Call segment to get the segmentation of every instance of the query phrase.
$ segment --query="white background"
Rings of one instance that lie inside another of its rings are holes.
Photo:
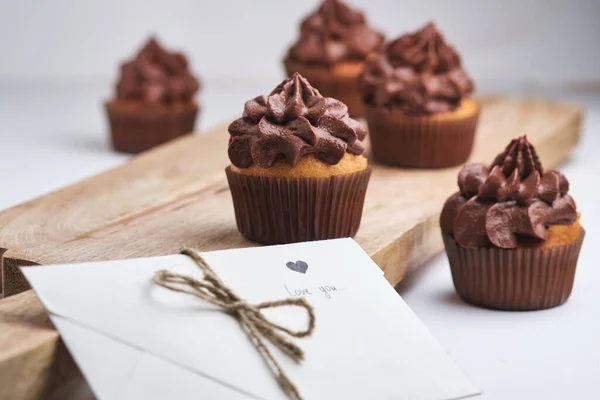
[[[115,70],[115,63],[132,52],[153,31],[170,46],[183,49],[191,56],[196,70],[204,76],[228,79],[235,77],[244,79],[275,76],[281,72],[280,59],[297,34],[298,22],[305,13],[317,4],[317,0],[128,0],[47,0],[2,0],[0,8],[0,76],[15,77],[49,77],[69,80],[112,77]],[[425,1],[403,0],[348,0],[365,10],[369,21],[391,37],[419,27],[432,18],[436,20],[448,39],[461,50],[467,66],[477,81],[511,81],[545,83],[600,81],[600,23],[600,2],[596,0],[435,0]]]
[[[506,92],[576,101],[587,109],[582,143],[562,170],[568,177],[587,232],[579,264],[573,295],[565,305],[553,310],[529,313],[508,313],[482,310],[462,304],[454,294],[447,262],[442,254],[400,285],[401,295],[484,392],[483,399],[599,399],[597,380],[600,375],[600,300],[599,235],[595,232],[600,224],[598,178],[600,167],[600,94],[600,60],[600,0],[411,1],[357,0],[350,2],[368,10],[369,20],[391,36],[418,27],[432,18],[461,52],[467,67],[477,81],[479,92]],[[0,0],[0,183],[0,209],[12,206],[125,161],[129,157],[109,151],[106,139],[106,124],[100,104],[111,95],[117,64],[132,53],[152,31],[170,47],[186,50],[204,81],[204,87],[199,98],[203,106],[199,126],[204,129],[227,120],[241,112],[244,100],[269,91],[282,78],[281,58],[296,35],[298,20],[317,3],[313,0],[119,1]]]

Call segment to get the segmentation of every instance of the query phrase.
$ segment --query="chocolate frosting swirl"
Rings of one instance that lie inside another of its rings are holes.
[[[295,73],[292,77],[285,79],[267,96],[259,96],[245,103],[243,116],[229,125],[230,138],[228,152],[232,164],[240,168],[246,168],[254,164],[262,168],[269,168],[278,160],[293,166],[305,155],[312,154],[318,159],[332,165],[337,164],[346,152],[356,155],[362,154],[364,148],[361,142],[366,137],[366,130],[361,124],[349,117],[346,105],[332,98],[324,98],[300,73]]]
[[[180,52],[170,52],[164,49],[154,38],[150,38],[140,51],[132,60],[125,62],[121,65],[121,75],[116,88],[118,98],[128,100],[138,100],[150,103],[169,103],[177,101],[190,101],[200,87],[199,81],[189,72],[187,58]]]
[[[359,87],[365,102],[373,106],[399,107],[404,113],[411,115],[420,115],[452,111],[458,107],[462,98],[470,95],[474,89],[474,84],[461,65],[460,57],[453,47],[446,43],[442,35],[433,23],[428,23],[425,27],[415,33],[404,35],[386,45],[383,51],[376,56],[369,58],[359,79]]]
[[[577,220],[576,204],[568,194],[569,184],[566,178],[556,170],[544,171],[538,156],[532,144],[524,136],[513,140],[489,167],[479,163],[468,164],[463,167],[458,176],[459,191],[450,197],[444,205],[440,219],[442,232],[453,237],[460,244],[465,247],[484,247],[492,245],[501,248],[516,248],[519,243],[544,240],[548,226],[559,224],[571,224]]]
[[[304,19],[301,24],[300,31],[300,36],[296,43],[289,49],[288,58],[307,64],[331,65],[341,61],[364,61],[370,53],[381,49],[384,41],[383,35],[367,26],[364,15],[360,12],[351,8],[340,0],[325,0],[315,12]]]

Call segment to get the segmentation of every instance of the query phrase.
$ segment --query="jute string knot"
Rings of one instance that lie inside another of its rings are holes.
[[[284,372],[281,367],[265,344],[264,338],[291,357],[294,361],[299,362],[304,359],[304,351],[286,336],[301,338],[312,335],[315,325],[315,316],[312,307],[302,298],[290,298],[274,301],[261,302],[253,305],[240,298],[228,287],[222,281],[200,254],[191,249],[183,249],[180,253],[190,257],[202,269],[204,279],[200,280],[181,274],[173,273],[166,270],[157,271],[154,276],[155,283],[170,290],[195,296],[200,298],[220,308],[225,312],[237,319],[255,347],[275,376],[277,381],[282,389],[291,399],[302,400],[300,393]],[[297,306],[305,309],[308,315],[308,326],[305,330],[295,331],[272,322],[263,315],[260,310],[282,306]]]

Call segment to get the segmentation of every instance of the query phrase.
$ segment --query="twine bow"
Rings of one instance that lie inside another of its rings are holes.
[[[297,338],[301,338],[312,335],[315,325],[315,317],[312,307],[302,298],[289,298],[281,300],[263,302],[253,305],[240,298],[229,288],[225,285],[214,271],[204,260],[199,253],[191,249],[183,249],[180,253],[191,257],[203,271],[204,277],[200,280],[184,275],[162,270],[156,272],[154,278],[155,283],[170,290],[195,296],[221,308],[225,312],[236,318],[241,324],[244,330],[275,376],[278,383],[291,400],[303,400],[297,389],[287,376],[266,345],[263,338],[267,340],[290,356],[294,361],[299,362],[305,358],[303,350],[282,334]],[[308,329],[301,331],[293,331],[270,321],[262,314],[261,309],[272,308],[282,306],[297,306],[306,309],[309,318]]]

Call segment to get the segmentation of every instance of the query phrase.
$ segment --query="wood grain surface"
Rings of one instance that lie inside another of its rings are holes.
[[[236,229],[231,200],[224,173],[228,161],[226,151],[228,136],[225,125],[199,135],[190,135],[136,157],[119,167],[0,213],[0,252],[5,251],[2,257],[2,286],[5,299],[0,301],[0,399],[33,399],[66,392],[64,388],[81,383],[81,377],[34,293],[30,291],[19,270],[22,265],[64,263],[171,254],[183,246],[191,246],[204,251],[255,245],[240,236]],[[389,283],[394,284],[443,248],[437,221],[445,198],[457,190],[456,177],[459,168],[432,170],[398,169],[375,164],[367,195],[361,227],[355,239],[384,271]],[[545,167],[554,167],[564,160],[578,140],[582,113],[576,106],[546,101],[494,97],[481,100],[483,110],[471,160],[489,162],[513,137],[526,133],[537,148]]]

